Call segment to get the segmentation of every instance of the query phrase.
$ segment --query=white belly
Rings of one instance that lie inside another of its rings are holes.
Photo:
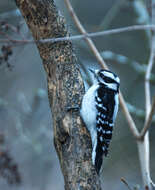
[[[95,99],[96,91],[99,86],[97,85],[93,85],[92,87],[88,89],[88,90],[84,96],[82,102],[81,111],[80,111],[82,118],[86,125],[88,130],[90,131],[91,136],[93,144],[95,143],[95,139],[97,134],[96,133],[96,112],[97,112],[95,104]]]
[[[115,104],[113,116],[113,121],[114,123],[117,115],[119,105],[119,101],[118,94],[116,94],[115,97]]]

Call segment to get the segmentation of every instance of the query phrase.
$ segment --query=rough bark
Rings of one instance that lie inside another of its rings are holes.
[[[37,44],[38,49],[43,62],[43,65],[47,74],[49,100],[53,118],[54,140],[55,147],[58,154],[63,175],[64,175],[65,187],[66,190],[101,190],[99,178],[96,173],[91,161],[91,143],[89,134],[82,122],[78,111],[74,109],[69,109],[67,108],[80,106],[81,100],[84,93],[84,86],[78,66],[76,57],[73,51],[72,43],[68,41],[60,42],[41,44]],[[65,25],[65,20],[58,12],[53,1],[54,0],[16,0],[17,5],[21,11],[32,34],[35,40],[50,38],[61,37],[69,35]]]

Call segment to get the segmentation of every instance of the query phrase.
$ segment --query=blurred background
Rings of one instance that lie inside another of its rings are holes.
[[[12,46],[1,42],[0,47],[0,189],[7,190],[60,190],[64,189],[64,184],[58,160],[53,143],[52,115],[49,106],[47,94],[47,86],[46,77],[38,51],[35,44],[24,44]],[[135,31],[100,37],[94,39],[95,44],[111,70],[115,72],[121,78],[121,89],[128,104],[128,107],[139,129],[142,129],[144,121],[145,113],[144,76],[150,53],[151,32],[147,31]],[[143,0],[95,0],[97,1],[89,0],[72,0],[71,2],[82,24],[88,32],[93,32],[122,27],[137,24],[147,24],[150,22],[149,11]],[[142,189],[142,182],[137,147],[136,143],[130,131],[127,123],[120,108],[118,115],[108,157],[104,161],[104,166],[102,180],[104,189],[118,190],[127,189],[120,179],[124,177],[132,188]],[[15,39],[33,39],[25,23],[13,0],[0,0],[0,39],[4,39],[8,38]],[[92,81],[87,70],[88,67],[99,68],[98,63],[86,44],[83,40],[73,41],[78,60],[79,66],[87,88]],[[79,34],[65,5],[62,0],[55,0],[58,8],[66,19],[66,23],[71,35]],[[155,139],[155,117],[154,115],[150,133],[151,169],[151,177],[155,182],[155,153],[154,149]],[[155,94],[155,66],[151,78],[151,95]]]

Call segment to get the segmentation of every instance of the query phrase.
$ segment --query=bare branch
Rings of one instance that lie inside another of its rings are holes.
[[[133,135],[136,139],[139,139],[139,133],[137,128],[132,118],[131,114],[130,114],[124,99],[122,94],[120,91],[119,95],[119,99],[122,110],[128,123],[130,129]]]
[[[150,57],[146,72],[145,79],[145,95],[146,101],[145,99],[146,103],[146,107],[145,105],[146,109],[146,120],[147,120],[151,107],[151,103],[150,88],[150,81],[151,71],[153,66],[155,54],[155,50],[154,43],[153,43],[155,39],[155,37],[153,37],[152,40],[151,44],[152,42],[152,44]]]
[[[133,115],[135,116],[139,119],[143,121],[144,121],[145,117],[145,111],[136,107],[128,102],[126,102],[128,109],[131,114],[135,114]],[[155,124],[155,115],[153,115],[152,118],[152,122],[150,123]]]
[[[117,0],[119,1],[115,1],[112,5],[112,6],[108,11],[106,15],[104,17],[103,22],[101,22],[100,27],[105,28],[103,29],[107,29],[109,27],[113,20],[116,16],[118,12],[119,12],[121,8],[126,2],[127,1],[121,0]]]
[[[145,0],[146,7],[149,15],[151,19],[152,17],[152,0]]]
[[[141,132],[140,134],[140,138],[141,140],[145,138],[144,137],[151,124],[154,111],[155,111],[155,98],[154,96],[153,101],[150,112],[146,121],[144,125],[144,127]]]
[[[104,60],[112,60],[112,63],[123,64],[123,65],[128,64],[135,70],[135,72],[143,77],[145,77],[146,73],[147,65],[145,64],[143,64],[131,59],[128,57],[122,54],[119,54],[112,51],[107,50],[105,51],[100,52]],[[155,74],[151,73],[150,79],[150,83],[155,84]],[[136,112],[135,114],[137,114]],[[145,117],[145,114],[144,115]]]
[[[154,33],[151,40],[151,49],[149,61],[146,72],[145,79],[145,105],[146,111],[145,122],[144,127],[141,134],[143,134],[143,139],[140,135],[139,141],[137,141],[138,148],[140,161],[141,168],[143,181],[145,189],[147,186],[150,190],[152,189],[151,184],[152,182],[150,174],[150,156],[149,139],[149,135],[148,128],[149,126],[152,119],[150,116],[151,110],[151,104],[150,85],[150,80],[151,72],[153,65],[154,61],[155,51],[154,40],[155,38]],[[148,126],[146,126],[147,124]]]
[[[64,0],[69,11],[77,27],[81,33],[88,36],[86,31],[80,22],[73,9],[69,1],[70,0]],[[96,47],[93,42],[89,37],[86,37],[85,39],[88,44],[90,48],[94,54],[96,58],[100,64],[103,68],[108,69],[107,65],[106,64],[102,58]]]
[[[0,43],[10,43],[10,42],[19,44],[34,43],[44,43],[65,41],[76,40],[80,40],[88,38],[93,38],[103,36],[117,34],[127,32],[137,31],[144,30],[150,30],[155,31],[155,25],[134,25],[130,26],[121,28],[114,29],[103,31],[98,32],[88,33],[85,31],[86,32],[81,34],[83,35],[65,36],[67,37],[50,38],[37,40],[32,40],[24,39],[20,40],[16,39],[0,39]]]
[[[132,189],[129,185],[127,181],[123,178],[121,178],[121,181],[127,186],[128,190],[132,190]]]

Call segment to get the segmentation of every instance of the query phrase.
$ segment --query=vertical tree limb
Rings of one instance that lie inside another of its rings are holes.
[[[92,164],[91,157],[91,142],[90,137],[79,116],[79,111],[72,109],[68,110],[68,108],[80,106],[81,101],[84,90],[83,82],[77,65],[77,60],[74,54],[71,42],[69,41],[60,42],[41,44],[37,44],[38,49],[43,62],[44,68],[47,73],[49,101],[53,116],[54,136],[54,142],[59,158],[65,182],[65,190],[101,190],[99,179]],[[69,35],[66,29],[64,18],[58,14],[53,0],[16,0],[17,5],[21,11],[30,29],[35,40],[68,36]]]
[[[142,174],[144,184],[145,188],[148,188],[149,190],[153,189],[152,188],[151,184],[152,182],[150,174],[150,154],[149,131],[146,131],[144,137],[138,141],[137,142],[139,153],[140,162]],[[154,39],[155,41],[154,33],[152,39],[151,44],[151,49],[150,56],[146,72],[145,79],[145,106],[146,112],[145,123],[149,120],[150,115],[151,111],[151,102],[150,85],[150,77],[152,68],[154,63],[155,52]],[[145,130],[145,124],[143,129]],[[142,131],[143,133],[143,130]]]

